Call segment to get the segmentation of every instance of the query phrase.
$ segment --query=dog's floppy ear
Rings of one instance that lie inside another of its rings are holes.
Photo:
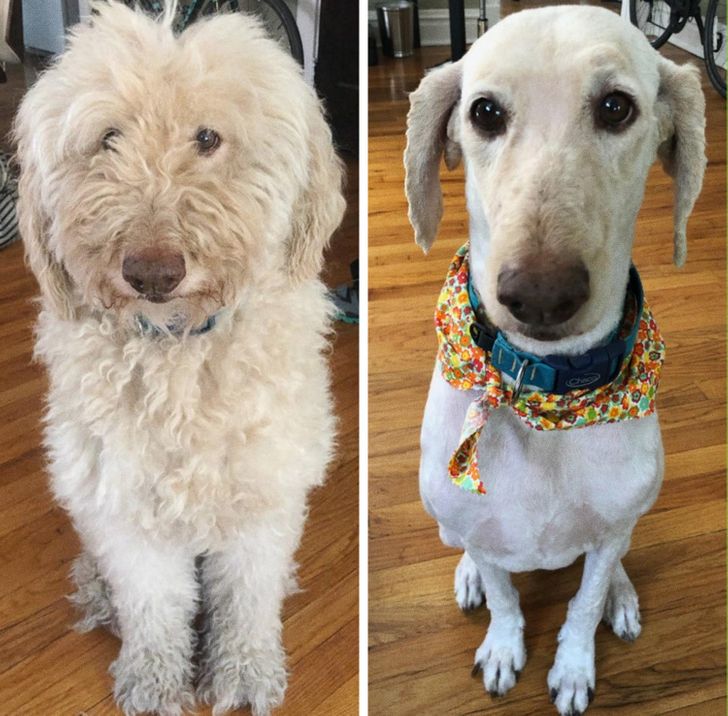
[[[407,118],[407,144],[404,156],[406,174],[405,189],[409,205],[409,219],[415,231],[415,241],[426,253],[434,242],[442,212],[442,195],[439,179],[440,158],[444,153],[447,169],[455,169],[461,158],[461,151],[457,140],[454,108],[458,102],[461,87],[462,63],[458,62],[432,72],[423,79],[416,91],[410,95],[410,108]]]
[[[53,150],[44,139],[44,134],[53,131],[54,125],[47,121],[38,121],[42,114],[42,108],[33,95],[33,100],[27,96],[20,109],[14,123],[13,134],[17,143],[17,155],[21,170],[18,188],[19,195],[17,208],[19,228],[25,247],[26,261],[37,279],[45,307],[61,318],[70,319],[74,317],[74,309],[72,299],[72,282],[62,264],[58,261],[48,243],[49,228],[51,221],[45,208],[45,199],[42,189],[44,184],[42,161],[50,161]]]
[[[323,254],[333,233],[342,220],[345,208],[345,201],[342,194],[343,165],[334,151],[331,132],[324,118],[322,109],[318,101],[312,98],[307,111],[309,157],[305,190],[299,198],[294,211],[292,232],[288,249],[288,259],[289,273],[294,280],[303,280],[317,276],[322,266]]]
[[[658,156],[665,170],[674,180],[674,262],[678,267],[684,264],[687,252],[686,228],[689,215],[701,190],[706,163],[705,148],[705,101],[701,87],[699,70],[693,65],[680,66],[662,57],[659,63],[660,83],[656,107],[660,124],[660,142]]]

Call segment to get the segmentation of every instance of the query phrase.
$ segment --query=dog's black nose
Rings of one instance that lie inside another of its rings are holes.
[[[180,253],[157,247],[153,247],[130,254],[124,258],[122,268],[122,276],[136,291],[152,300],[161,298],[173,291],[186,275],[184,256]]]
[[[539,257],[519,262],[517,266],[504,268],[498,276],[497,287],[497,300],[505,306],[516,319],[525,324],[543,326],[553,326],[563,323],[572,317],[589,298],[590,294],[589,279],[589,272],[581,260],[574,262],[552,261]]]

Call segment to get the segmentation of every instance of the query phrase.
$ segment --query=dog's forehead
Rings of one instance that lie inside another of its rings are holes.
[[[590,84],[609,77],[618,77],[634,85],[635,91],[648,93],[656,91],[658,78],[657,55],[640,32],[616,14],[602,8],[561,6],[517,12],[498,23],[474,44],[464,59],[463,93],[486,82],[506,89],[525,85],[559,87],[565,90]]]

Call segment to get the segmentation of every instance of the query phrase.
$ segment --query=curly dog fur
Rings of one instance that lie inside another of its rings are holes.
[[[106,625],[122,637],[121,651],[113,667],[116,700],[126,713],[180,714],[198,699],[213,705],[216,715],[247,703],[260,716],[282,701],[286,680],[280,616],[282,600],[292,584],[293,558],[305,520],[307,492],[323,480],[335,433],[326,356],[331,308],[319,275],[323,251],[343,215],[342,174],[318,100],[302,79],[299,68],[252,19],[238,13],[207,18],[175,36],[169,11],[157,21],[115,2],[96,4],[92,24],[74,29],[67,50],[25,96],[14,127],[21,167],[19,215],[28,261],[42,288],[36,354],[46,364],[50,379],[45,435],[53,493],[71,516],[84,548],[72,571],[79,590],[73,599],[84,612],[81,629]],[[123,274],[125,256],[160,247],[184,258],[185,276],[164,300],[153,301],[133,288]],[[194,619],[201,605],[207,617],[196,674]],[[200,129],[213,129],[221,139],[212,152],[200,145]],[[214,316],[215,328],[201,334],[199,327]]]

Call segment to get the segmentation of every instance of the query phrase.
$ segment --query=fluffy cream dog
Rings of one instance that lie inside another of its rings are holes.
[[[104,623],[120,633],[123,645],[113,668],[116,700],[126,713],[179,714],[197,698],[213,705],[215,714],[249,703],[259,716],[281,702],[286,682],[280,615],[282,600],[293,583],[294,555],[303,528],[308,490],[321,483],[331,453],[334,430],[325,353],[330,309],[319,275],[324,247],[342,217],[341,171],[319,103],[292,60],[250,18],[237,14],[204,20],[175,37],[169,13],[158,22],[116,3],[103,3],[90,26],[75,29],[67,52],[38,81],[23,100],[14,126],[22,168],[20,218],[28,259],[42,292],[36,351],[51,375],[45,435],[54,495],[71,515],[85,550],[73,569],[86,629]],[[205,617],[197,674],[192,672],[196,638],[193,621],[200,605]]]
[[[589,7],[550,7],[511,14],[477,41],[461,61],[428,75],[411,97],[405,158],[410,216],[418,242],[426,251],[434,242],[442,209],[438,172],[441,153],[450,167],[465,158],[469,235],[469,284],[480,304],[467,299],[483,325],[501,333],[520,354],[502,369],[510,399],[526,381],[527,394],[544,387],[530,382],[551,358],[573,361],[569,386],[577,390],[600,377],[592,365],[577,378],[574,371],[616,344],[614,334],[623,319],[635,226],[648,172],[657,155],[675,180],[674,257],[678,265],[686,259],[686,224],[702,184],[705,164],[704,99],[695,67],[680,67],[658,55],[637,29],[608,10]],[[585,711],[595,692],[595,630],[603,618],[622,639],[633,640],[641,632],[637,595],[622,565],[636,521],[653,505],[661,485],[664,459],[657,414],[575,429],[533,430],[506,405],[486,410],[488,424],[476,441],[488,494],[462,488],[447,476],[473,403],[487,391],[468,385],[453,387],[436,364],[423,420],[420,492],[427,511],[438,521],[442,542],[465,551],[455,574],[455,598],[464,610],[486,601],[492,617],[484,640],[475,655],[475,669],[482,669],[485,689],[498,696],[512,688],[526,661],[524,621],[510,572],[561,568],[586,554],[581,588],[571,601],[547,682],[553,703],[563,716]],[[498,360],[493,343],[488,361]]]

